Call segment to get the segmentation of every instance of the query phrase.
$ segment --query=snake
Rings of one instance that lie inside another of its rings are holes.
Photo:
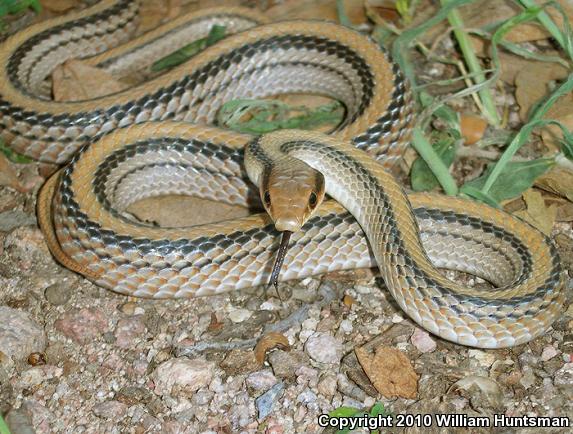
[[[18,152],[47,163],[64,164],[41,188],[37,203],[38,222],[55,260],[100,286],[122,294],[153,298],[182,298],[217,294],[268,283],[281,231],[293,233],[283,251],[285,267],[277,278],[284,281],[353,268],[378,267],[388,289],[402,310],[424,329],[446,340],[472,347],[499,348],[522,344],[546,332],[565,308],[564,274],[554,242],[527,223],[500,210],[470,200],[431,193],[406,193],[394,176],[410,139],[415,111],[412,93],[403,73],[378,44],[353,29],[324,21],[300,20],[272,22],[258,12],[242,8],[206,9],[179,17],[130,41],[138,22],[139,1],[104,1],[90,8],[30,26],[6,40],[0,53],[0,137]],[[264,98],[291,93],[317,94],[340,101],[345,106],[344,120],[327,134],[294,130],[284,130],[257,137],[230,131],[217,125],[216,116],[223,103],[237,98]],[[140,200],[169,194],[191,196],[267,211],[237,219],[185,227],[163,227],[134,218],[128,207]],[[55,68],[74,56],[117,76],[136,76],[141,80],[114,94],[81,101],[53,101],[50,96],[50,75]],[[162,73],[153,72],[151,65],[161,56],[208,34],[214,24],[224,25],[228,36],[178,67]],[[442,268],[482,277],[494,287],[489,290],[455,283],[443,276]]]

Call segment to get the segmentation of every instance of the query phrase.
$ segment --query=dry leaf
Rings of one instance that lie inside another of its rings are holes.
[[[344,295],[343,299],[343,303],[347,308],[351,308],[355,301],[352,297],[348,295]]]
[[[383,25],[389,22],[394,23],[398,23],[401,17],[395,6],[397,4],[392,0],[365,0],[364,5],[366,11],[366,15],[377,25]]]
[[[55,101],[80,101],[100,97],[118,92],[125,88],[125,86],[113,78],[110,73],[101,69],[87,64],[81,60],[71,59],[56,68],[52,75],[53,96]]]
[[[264,12],[273,20],[302,19],[317,19],[338,22],[338,16],[335,2],[331,0],[288,0],[283,3],[272,7]],[[367,21],[363,4],[363,0],[346,0],[344,3],[345,12],[352,24],[357,25],[361,24]]]
[[[460,123],[461,133],[465,140],[465,144],[470,145],[474,144],[483,138],[484,133],[487,127],[487,121],[482,118],[481,117],[469,114],[465,114],[460,117]]]
[[[288,340],[283,334],[276,332],[271,332],[262,336],[257,343],[254,350],[256,360],[261,366],[264,362],[265,358],[267,352],[272,349],[277,348],[287,351],[290,350],[290,346]]]
[[[211,332],[220,330],[223,326],[225,322],[220,322],[217,316],[213,311],[211,314],[210,323],[208,327],[207,326],[207,331]]]
[[[20,192],[25,192],[27,191],[26,187],[22,184],[18,178],[16,171],[14,169],[12,164],[3,153],[0,153],[0,185],[9,187],[14,189]]]
[[[175,195],[167,195],[143,199],[134,203],[128,207],[127,211],[136,216],[139,220],[154,223],[162,227],[185,227],[233,219],[243,217],[249,215],[249,209],[236,205],[232,205],[194,197]]]
[[[550,171],[538,178],[536,180],[534,185],[537,187],[555,194],[559,196],[567,198],[569,201],[573,202],[573,172],[559,167],[554,167]]]
[[[545,234],[550,235],[554,223],[557,215],[557,205],[546,206],[545,202],[541,193],[533,189],[529,189],[523,193],[523,198],[526,204],[527,210],[517,211],[515,214],[535,227]]]
[[[75,7],[79,4],[78,0],[50,0],[42,2],[42,6],[50,11],[58,13],[62,13],[66,12]]]
[[[355,352],[360,363],[365,372],[373,384],[380,393],[387,398],[398,397],[402,397],[410,399],[415,399],[417,395],[418,376],[415,372],[408,358],[400,351],[393,348],[381,346],[376,349],[374,354],[369,353],[364,347],[359,347],[355,348]]]
[[[560,79],[567,76],[567,70],[563,66],[551,63],[537,62],[532,64],[518,73],[515,79],[516,92],[515,93],[516,99],[520,107],[520,117],[523,121],[527,120],[531,107],[550,92],[548,86],[551,81]],[[544,117],[548,119],[551,117],[549,113]],[[558,105],[559,99],[556,103]]]

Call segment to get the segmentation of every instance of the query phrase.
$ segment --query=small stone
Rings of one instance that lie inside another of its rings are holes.
[[[271,370],[263,370],[261,371],[253,372],[244,380],[247,386],[254,394],[258,395],[270,389],[273,385],[277,383],[277,378],[273,374]]]
[[[392,317],[391,321],[395,324],[400,323],[403,321],[404,321],[404,319],[401,315],[397,314],[394,314]]]
[[[482,351],[481,350],[470,349],[468,352],[469,357],[476,359],[482,367],[488,368],[492,366],[496,359],[495,355],[491,353]]]
[[[429,333],[422,329],[416,327],[411,337],[411,342],[417,350],[422,353],[426,353],[431,352],[435,350],[437,345],[435,341],[430,337]]]
[[[536,377],[534,373],[531,369],[523,369],[523,374],[520,380],[519,381],[522,386],[526,389],[530,388],[531,386],[535,384],[536,378]]]
[[[305,345],[305,351],[312,359],[320,363],[330,363],[332,364],[339,363],[342,356],[343,349],[341,342],[328,333],[314,333],[307,341]]]
[[[296,377],[296,372],[298,368],[308,363],[308,357],[304,353],[297,351],[287,352],[280,350],[269,353],[268,358],[270,364],[276,377],[288,380],[294,380]]]
[[[260,369],[260,364],[256,361],[255,353],[251,350],[234,349],[234,350],[229,351],[224,360],[220,363],[220,367],[225,370],[225,373],[229,376],[241,375],[250,373]]]
[[[18,384],[21,388],[25,389],[29,389],[42,383],[47,380],[61,376],[63,372],[63,369],[56,366],[50,365],[43,365],[34,367],[23,372],[20,376]]]
[[[145,325],[143,321],[143,315],[139,315],[124,319],[121,319],[118,323],[114,333],[116,340],[115,344],[121,348],[129,348],[134,347],[135,341],[143,335],[145,331]]]
[[[187,395],[207,386],[211,382],[214,372],[215,367],[214,363],[201,359],[189,359],[184,357],[171,359],[159,365],[151,375],[155,383],[155,393],[159,395]]]
[[[316,402],[317,398],[317,396],[312,390],[308,389],[306,389],[298,395],[297,400],[297,401],[306,405],[312,404]]]
[[[570,387],[573,382],[573,363],[566,363],[562,368],[555,372],[554,377],[554,385],[559,386]]]
[[[317,386],[318,392],[327,398],[331,398],[335,394],[337,387],[337,379],[335,375],[325,375],[319,382]]]
[[[105,313],[100,308],[84,308],[79,310],[75,310],[65,313],[62,318],[55,322],[55,328],[77,343],[81,344],[85,344],[92,341],[107,329],[107,322]]]
[[[551,345],[549,345],[545,347],[544,348],[541,355],[541,360],[545,362],[551,359],[557,355],[559,354],[559,353],[555,347]]]
[[[248,319],[252,316],[252,312],[246,309],[238,309],[229,313],[229,319],[234,323],[240,323]]]
[[[46,344],[46,338],[44,330],[35,323],[31,316],[27,313],[19,310],[4,306],[0,306],[0,351],[14,360],[19,360],[26,359],[30,353],[38,352],[40,353],[44,351]]]
[[[152,393],[147,388],[134,386],[125,386],[117,393],[116,397],[117,401],[125,404],[131,406],[141,403],[145,404],[151,401],[153,397]]]
[[[260,396],[255,400],[256,407],[258,412],[258,419],[261,420],[268,416],[272,410],[274,404],[279,398],[282,394],[284,390],[284,385],[281,381],[272,387],[266,392]]]
[[[69,283],[63,282],[57,282],[47,287],[44,292],[44,296],[49,303],[55,306],[64,305],[70,300],[72,292],[72,287]]]
[[[119,420],[126,414],[127,410],[127,405],[118,401],[112,400],[97,404],[93,407],[93,411],[96,416],[106,419]]]
[[[347,334],[352,332],[353,328],[353,325],[351,320],[345,319],[340,322],[339,329],[342,332]]]
[[[126,302],[120,306],[120,311],[125,314],[128,315],[132,315],[135,313],[135,309],[137,305],[136,303],[132,302]]]

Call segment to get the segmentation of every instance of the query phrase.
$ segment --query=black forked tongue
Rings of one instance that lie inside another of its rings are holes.
[[[292,231],[282,231],[282,237],[273,269],[271,275],[270,281],[277,289],[278,285],[278,280],[281,268],[283,264],[286,254],[288,250],[288,245]]]

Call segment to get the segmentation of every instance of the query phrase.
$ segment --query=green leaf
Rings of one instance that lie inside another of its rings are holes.
[[[8,426],[0,414],[0,434],[10,434],[10,431]]]
[[[203,50],[211,45],[212,45],[225,37],[225,26],[213,25],[207,37],[199,39],[160,59],[151,65],[151,71],[158,72],[165,69],[172,68],[183,63]]]
[[[361,410],[353,407],[346,407],[342,406],[335,409],[327,414],[331,417],[350,417],[355,415],[361,412]]]
[[[34,160],[24,155],[18,153],[13,150],[7,145],[2,141],[0,139],[0,152],[4,154],[8,159],[14,163],[19,164],[28,164],[33,162]]]
[[[533,185],[534,180],[543,174],[556,163],[553,158],[543,158],[530,161],[520,162],[510,162],[506,164],[503,170],[487,192],[483,192],[483,188],[495,165],[489,165],[482,176],[473,180],[469,181],[463,185],[460,191],[479,200],[498,206],[499,202],[519,196],[524,191]],[[482,194],[476,194],[476,190],[480,190]]]
[[[418,157],[412,165],[411,172],[410,171],[412,189],[415,191],[429,191],[440,185],[438,180],[424,159]],[[447,168],[451,166],[455,158],[455,139],[452,134],[449,134],[445,132],[436,132],[437,139],[432,146],[438,156]]]
[[[379,402],[378,402],[374,404],[370,411],[370,416],[372,417],[376,417],[381,414],[386,414],[386,410],[384,407],[383,403]]]
[[[239,132],[258,135],[270,132],[279,129],[310,129],[325,124],[338,125],[342,120],[344,113],[343,106],[338,102],[323,105],[311,110],[305,107],[294,107],[277,100],[256,100],[240,99],[227,102],[222,106],[217,115],[217,125]]]

